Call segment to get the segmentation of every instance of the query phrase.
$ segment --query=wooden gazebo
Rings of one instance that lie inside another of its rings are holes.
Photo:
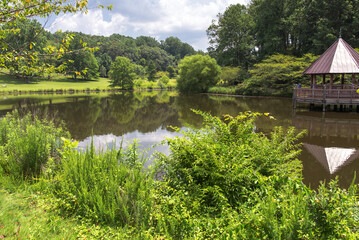
[[[311,84],[309,88],[301,88],[297,86],[295,87],[293,97],[294,108],[296,108],[296,102],[303,102],[313,104],[323,104],[323,111],[325,111],[328,106],[333,105],[336,107],[338,105],[343,106],[350,105],[348,106],[359,105],[359,94],[356,92],[358,88],[356,77],[359,72],[359,54],[346,42],[341,37],[309,67],[302,73],[311,76]],[[351,84],[345,84],[344,80],[346,75],[351,75]],[[341,80],[339,84],[334,84],[334,79],[338,77],[339,76]]]

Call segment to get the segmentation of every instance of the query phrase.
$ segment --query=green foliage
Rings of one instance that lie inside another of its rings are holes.
[[[160,47],[160,44],[155,38],[147,36],[140,36],[136,38],[136,44],[138,47],[143,46],[156,47]]]
[[[303,133],[297,135],[295,129],[291,128],[286,131],[280,128],[275,129],[270,137],[254,132],[254,120],[260,115],[251,113],[245,113],[235,117],[226,116],[222,119],[198,112],[205,118],[204,128],[197,130],[188,130],[181,133],[185,136],[166,140],[171,150],[171,156],[161,156],[158,169],[166,173],[159,194],[159,204],[161,211],[157,214],[159,224],[169,236],[178,239],[189,238],[210,239],[356,239],[359,235],[355,224],[357,217],[357,190],[355,186],[350,187],[350,191],[340,190],[335,183],[331,183],[329,188],[322,186],[317,193],[311,190],[301,182],[301,169],[300,164],[296,157],[299,153],[298,147],[295,143]]]
[[[27,18],[36,17],[48,17],[52,14],[58,15],[65,13],[73,13],[87,10],[87,0],[74,4],[70,1],[66,0],[57,1],[51,0],[44,2],[40,1],[14,0],[5,1],[1,9],[1,14],[0,23],[2,27],[0,31],[1,46],[2,52],[0,59],[0,66],[5,69],[14,71],[13,73],[19,76],[28,78],[29,77],[41,75],[45,73],[53,72],[56,68],[48,62],[53,60],[57,57],[61,57],[68,49],[71,37],[66,35],[63,39],[62,44],[56,47],[50,45],[41,49],[41,42],[44,35],[43,29],[37,21],[32,20],[33,26],[28,24]],[[8,40],[14,39],[15,37],[16,41],[8,42]]]
[[[207,92],[210,93],[221,94],[225,94],[234,95],[238,93],[238,87],[233,86],[229,87],[219,86],[216,86],[209,88]]]
[[[166,52],[170,54],[176,58],[176,60],[179,60],[185,57],[186,56],[194,55],[195,53],[195,49],[194,51],[193,47],[186,43],[183,43],[179,38],[175,37],[168,37],[162,42],[162,46],[161,46]]]
[[[109,74],[111,81],[111,85],[114,86],[118,86],[122,88],[120,89],[133,89],[133,85],[134,85],[133,81],[136,75],[134,72],[134,67],[130,60],[128,58],[122,57],[117,57],[115,61],[112,63],[111,68]]]
[[[137,148],[137,144],[134,143],[125,149],[121,148],[117,151],[114,149],[96,154],[93,145],[84,152],[74,150],[76,143],[67,140],[62,154],[61,168],[55,178],[50,178],[46,186],[47,190],[61,200],[61,205],[68,211],[76,213],[98,222],[110,223],[119,225],[123,227],[134,227],[139,230],[144,227],[147,228],[150,223],[150,218],[152,206],[152,178],[149,171],[143,169],[143,165],[146,159],[140,156]]]
[[[7,115],[0,120],[0,150],[1,154],[0,161],[0,166],[6,174],[18,179],[38,176],[44,168],[46,164],[49,160],[57,162],[60,160],[57,150],[61,148],[62,142],[59,137],[68,136],[68,133],[59,128],[55,127],[53,122],[45,120],[41,120],[29,113],[22,117],[20,116],[18,112],[15,112]]]
[[[253,33],[252,35],[253,21],[252,16],[249,14],[246,6],[239,4],[234,5],[230,5],[223,14],[218,14],[218,21],[213,23],[207,30],[207,34],[209,38],[210,47],[208,49],[211,56],[216,58],[216,59],[220,65],[231,66],[241,66],[247,70],[252,64],[254,60],[253,50],[255,45]]]
[[[284,132],[279,128],[274,131],[270,139],[263,135],[254,133],[254,127],[253,123],[258,114],[247,113],[236,117],[225,116],[224,121],[208,114],[200,113],[204,118],[205,125],[203,129],[183,132],[184,138],[179,137],[167,140],[171,150],[171,157],[165,158],[162,166],[166,173],[165,177],[170,187],[187,192],[192,200],[200,204],[198,210],[205,208],[210,212],[217,212],[224,206],[228,204],[234,208],[240,203],[246,202],[253,191],[260,187],[260,181],[274,177],[279,178],[299,178],[300,165],[298,160],[293,161],[294,157],[298,155],[298,147],[292,144],[302,135],[296,136],[294,128]]]
[[[157,72],[155,64],[153,61],[150,61],[148,67],[147,72],[148,70],[148,80],[150,81],[154,81],[155,79],[156,74]]]
[[[321,185],[317,191],[309,189],[302,183],[301,164],[296,158],[300,152],[297,142],[304,133],[297,133],[294,127],[283,130],[280,126],[268,135],[256,132],[255,122],[257,118],[272,118],[269,114],[243,113],[235,117],[228,116],[214,117],[206,113],[195,111],[205,119],[203,129],[189,129],[182,132],[182,136],[165,140],[171,151],[170,155],[157,154],[155,164],[146,170],[143,165],[147,159],[139,150],[136,142],[124,148],[96,152],[92,143],[86,151],[78,151],[76,142],[63,138],[57,139],[56,143],[57,155],[42,165],[43,173],[36,184],[27,184],[26,188],[36,192],[41,192],[46,201],[39,206],[39,199],[32,200],[19,207],[19,203],[27,199],[22,196],[17,198],[3,194],[3,187],[9,184],[7,165],[1,159],[0,176],[0,201],[2,221],[0,229],[0,237],[4,231],[21,234],[26,231],[28,237],[43,236],[47,230],[50,236],[58,236],[64,225],[62,215],[75,216],[77,220],[81,220],[81,225],[73,221],[71,235],[78,238],[111,239],[115,238],[154,239],[358,239],[359,233],[357,226],[358,216],[358,187],[353,184],[348,190],[340,189],[336,181]],[[51,124],[45,121],[38,121],[29,115],[25,116],[26,121],[19,120],[13,115],[0,122],[0,143],[7,142],[0,149],[5,150],[12,140],[14,147],[10,150],[20,154],[21,145],[27,145],[19,139],[28,138],[23,134],[34,126],[47,134],[52,139],[60,130],[47,128]],[[31,209],[28,216],[39,221],[29,223],[23,209]],[[157,101],[168,101],[168,95],[164,95]],[[18,222],[29,228],[21,231]],[[30,141],[42,142],[41,137]],[[16,228],[12,228],[6,224],[16,224]],[[43,214],[37,214],[46,206]],[[36,131],[37,135],[42,136],[42,132]],[[44,221],[42,215],[48,218]]]
[[[277,54],[291,55],[299,57],[309,53],[317,55],[322,54],[340,35],[350,44],[354,47],[359,47],[358,35],[359,23],[356,19],[359,19],[359,4],[358,0],[349,1],[333,0],[251,0],[247,6],[239,4],[229,6],[223,13],[219,13],[207,30],[210,46],[208,50],[211,56],[216,58],[220,65],[231,66],[240,66],[246,69],[250,68],[254,64],[272,55]]]
[[[74,35],[73,39],[69,47],[72,51],[64,56],[61,61],[65,62],[65,70],[66,74],[71,74],[75,80],[78,76],[85,80],[96,79],[99,77],[99,66],[97,60],[92,52],[80,50],[87,44],[83,40],[83,36],[79,35]],[[105,56],[104,61],[108,60]]]
[[[144,45],[140,47],[139,47],[137,51],[139,52],[139,58],[141,59],[145,59],[148,65],[150,65],[152,61],[156,69],[156,71],[159,70],[165,71],[168,65],[173,65],[173,60],[174,60],[173,56],[172,56],[162,49],[158,47],[149,47],[145,45]]]
[[[169,66],[168,66],[166,70],[169,74],[169,78],[174,78],[176,74],[176,71],[172,65],[171,65]]]
[[[96,58],[99,66],[100,66],[99,71],[100,69],[100,76],[103,77],[107,77],[110,70],[111,64],[112,64],[112,60],[110,56],[106,53],[105,53],[98,57]]]
[[[216,61],[216,60],[208,56],[196,55],[186,57],[180,62],[179,69],[179,77],[177,86],[180,92],[204,92],[210,87],[215,85],[219,81],[220,77],[221,70]]]
[[[238,67],[222,67],[221,78],[222,82],[227,85],[235,85],[242,82],[246,79],[248,78],[248,72]]]
[[[303,72],[317,57],[310,54],[306,55],[301,58],[298,58],[291,56],[276,54],[263,61],[260,63],[256,64],[252,70],[250,70],[251,77],[245,81],[241,86],[241,93],[251,95],[260,95],[283,96],[292,96],[293,92],[293,86],[296,84],[301,83],[302,85],[309,84],[309,79],[302,74]]]

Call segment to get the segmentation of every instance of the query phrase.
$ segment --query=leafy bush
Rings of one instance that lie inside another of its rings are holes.
[[[328,190],[323,184],[318,193],[309,189],[301,182],[301,163],[295,158],[299,153],[298,146],[294,143],[303,133],[296,135],[294,127],[284,131],[280,128],[276,128],[269,137],[255,131],[254,121],[258,114],[245,113],[233,118],[228,116],[222,119],[199,112],[204,118],[205,124],[204,129],[196,130],[191,129],[183,132],[184,137],[178,137],[167,140],[171,150],[171,156],[161,155],[157,168],[164,173],[162,185],[158,190],[158,205],[160,209],[156,214],[157,228],[166,233],[170,237],[177,239],[189,238],[200,239],[357,239],[359,234],[356,224],[358,213],[357,200],[357,191],[354,185],[349,191],[341,190],[333,182]]]
[[[241,85],[241,94],[248,95],[259,95],[282,96],[292,96],[293,92],[293,86],[298,83],[309,84],[309,78],[301,74],[317,57],[310,54],[305,55],[301,58],[279,54],[271,56],[259,63],[254,65],[253,69],[250,70],[251,77],[243,82]]]
[[[225,121],[207,114],[198,112],[204,117],[205,127],[199,130],[191,130],[183,133],[185,138],[179,137],[167,140],[171,150],[170,158],[162,155],[162,166],[166,171],[165,179],[172,188],[188,192],[189,198],[195,202],[200,203],[201,211],[217,212],[223,206],[228,204],[236,209],[238,203],[246,202],[253,191],[260,187],[261,180],[275,176],[279,177],[296,179],[300,177],[300,162],[294,159],[299,153],[298,146],[292,144],[302,135],[296,136],[294,127],[284,133],[281,128],[277,128],[272,134],[271,139],[259,133],[254,133],[254,127],[253,122],[258,114],[246,113],[237,117],[226,116]]]
[[[53,122],[45,120],[46,119],[41,120],[29,113],[22,117],[20,115],[17,111],[12,113],[8,113],[5,117],[0,120],[0,165],[5,173],[16,178],[38,176],[49,159],[59,162],[60,158],[58,152],[62,145],[61,137],[70,135],[60,127],[56,127]]]
[[[209,87],[213,86],[220,80],[220,76],[221,70],[215,59],[214,59],[209,56],[194,55],[185,57],[179,64],[179,73],[178,84],[177,86],[180,92],[205,92]]]

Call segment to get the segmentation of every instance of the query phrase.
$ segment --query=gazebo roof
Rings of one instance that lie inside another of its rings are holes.
[[[340,37],[336,42],[323,53],[313,64],[304,71],[304,74],[311,74],[315,75],[316,74],[359,74],[359,54],[346,42]]]

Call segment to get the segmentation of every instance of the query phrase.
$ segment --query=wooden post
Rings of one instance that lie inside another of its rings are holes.
[[[354,85],[356,84],[356,81],[355,74],[352,74],[352,85],[354,89]]]
[[[315,88],[316,84],[316,75],[313,75],[313,88]]]
[[[314,82],[314,75],[311,75],[311,88],[313,88]]]
[[[344,74],[342,74],[341,79],[341,86],[342,84],[341,88],[343,89],[344,81]]]
[[[326,76],[327,75],[323,74],[323,78],[322,83],[324,85],[325,84],[325,80]],[[323,87],[324,87],[325,86],[323,86]]]
[[[327,111],[326,110],[326,88],[324,83],[323,85],[323,112]]]
[[[333,76],[334,78],[333,74],[330,74],[330,87],[332,90],[333,86]]]
[[[293,98],[293,108],[296,109],[297,95],[297,86],[294,87]]]

